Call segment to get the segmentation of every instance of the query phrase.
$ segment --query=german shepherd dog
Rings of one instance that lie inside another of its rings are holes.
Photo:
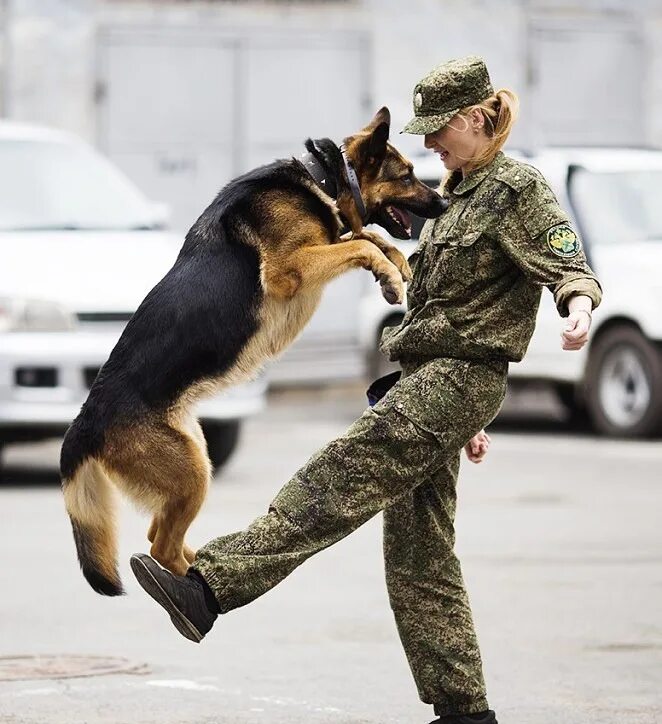
[[[296,338],[318,306],[324,285],[350,268],[369,268],[381,283],[384,296],[392,303],[403,301],[403,282],[412,279],[406,257],[376,233],[363,229],[364,223],[378,223],[396,238],[410,238],[410,211],[430,219],[443,212],[442,198],[415,177],[411,163],[388,142],[390,113],[383,107],[367,127],[345,139],[342,150],[327,138],[305,142],[312,162],[320,167],[336,193],[330,195],[299,159],[280,160],[247,173],[227,184],[189,230],[174,265],[140,304],[99,373],[80,412],[65,434],[60,461],[63,490],[82,573],[95,591],[110,596],[123,594],[117,567],[113,483],[153,517],[147,534],[153,558],[173,573],[184,575],[196,553],[184,544],[184,536],[203,503],[211,473],[205,439],[191,408],[199,397],[254,377],[267,360],[276,356]]]

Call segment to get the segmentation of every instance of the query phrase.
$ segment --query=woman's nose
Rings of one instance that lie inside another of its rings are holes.
[[[425,148],[430,149],[433,147],[433,134],[425,134],[424,139],[424,144]]]

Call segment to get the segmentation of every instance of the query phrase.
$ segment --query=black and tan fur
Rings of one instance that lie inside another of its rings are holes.
[[[112,596],[123,593],[117,567],[113,487],[117,487],[153,517],[148,533],[153,557],[172,572],[184,574],[195,553],[184,544],[184,536],[205,498],[211,470],[203,434],[191,408],[199,397],[254,377],[267,360],[278,355],[297,337],[317,307],[325,284],[346,271],[359,266],[373,271],[390,301],[402,301],[403,283],[412,277],[404,255],[373,232],[365,231],[350,191],[338,147],[327,138],[306,144],[338,183],[337,202],[323,192],[297,159],[282,160],[257,169],[229,183],[192,226],[173,267],[140,304],[90,390],[89,396],[65,437],[60,458],[64,496],[83,573],[96,592]],[[404,207],[422,216],[437,216],[442,210],[440,197],[415,178],[411,164],[388,141],[390,116],[383,108],[366,128],[344,140],[347,153],[357,172],[369,221],[380,223],[396,236],[406,237],[406,216],[392,207]],[[351,230],[341,237],[343,224]]]

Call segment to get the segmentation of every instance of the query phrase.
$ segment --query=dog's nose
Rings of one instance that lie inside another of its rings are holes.
[[[432,206],[433,214],[435,217],[440,215],[448,209],[449,203],[448,199],[436,193],[436,196],[433,200]]]

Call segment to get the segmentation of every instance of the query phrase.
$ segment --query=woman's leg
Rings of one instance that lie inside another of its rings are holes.
[[[440,715],[477,713],[488,709],[480,654],[467,595],[464,586],[460,564],[454,552],[455,532],[456,485],[461,452],[449,452],[432,480],[421,484],[384,511],[384,553],[387,588],[399,633],[422,701],[435,705],[435,712]]]
[[[283,488],[272,502],[266,515],[259,517],[243,531],[215,539],[199,550],[192,567],[202,575],[214,592],[222,613],[247,604],[272,588],[309,557],[343,538],[406,493],[433,479],[446,462],[449,450],[456,451],[495,416],[504,396],[506,363],[494,366],[465,360],[437,358],[414,369],[403,377],[375,407],[366,409],[344,434],[316,452]]]
[[[404,414],[390,405],[365,410],[343,435],[316,452],[282,489],[270,505],[267,514],[254,520],[245,530],[215,539],[197,551],[193,568],[201,573],[215,594],[222,613],[246,604],[268,591],[313,554],[340,540],[386,507],[417,483],[432,475],[442,459],[441,447],[435,435],[419,427]]]

